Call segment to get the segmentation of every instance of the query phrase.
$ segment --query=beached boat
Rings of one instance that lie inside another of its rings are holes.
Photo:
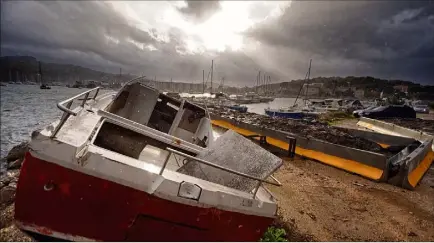
[[[296,108],[290,107],[282,107],[278,109],[266,108],[264,110],[266,114],[267,115],[271,117],[291,118],[294,119],[302,119],[305,115],[303,111],[295,109]]]
[[[229,109],[238,111],[242,113],[243,113],[247,112],[248,108],[249,107],[243,106],[241,106],[237,104],[229,106],[228,107]]]
[[[298,107],[298,105],[294,105],[290,107],[282,107],[277,109],[269,108],[265,108],[264,110],[266,115],[273,117],[289,118],[294,119],[301,119],[305,117],[315,117],[324,112],[319,111],[314,108],[310,107],[311,106]]]
[[[61,118],[40,131],[33,132],[30,147],[22,166],[17,188],[15,206],[15,223],[21,229],[53,237],[70,240],[91,241],[258,241],[276,215],[277,206],[273,196],[263,184],[281,185],[271,174],[282,165],[282,160],[246,138],[229,130],[215,140],[207,110],[185,100],[177,100],[141,83],[139,79],[128,83],[117,93],[98,94],[99,88],[92,89],[59,103],[57,107],[64,112]],[[73,109],[70,105],[80,99],[80,105]]]

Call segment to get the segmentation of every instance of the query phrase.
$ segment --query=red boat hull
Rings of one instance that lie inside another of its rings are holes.
[[[212,208],[197,207],[171,201],[116,183],[72,170],[34,157],[28,152],[22,167],[17,189],[15,208],[15,219],[23,225],[36,225],[40,233],[50,235],[56,232],[69,235],[104,241],[247,241],[257,241],[272,222],[272,218],[249,215]]]

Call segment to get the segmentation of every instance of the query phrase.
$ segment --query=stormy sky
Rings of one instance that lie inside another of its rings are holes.
[[[76,64],[103,71],[116,72],[122,67],[123,73],[142,74],[162,80],[189,81],[202,81],[202,69],[207,75],[213,59],[215,64],[214,81],[225,77],[225,85],[253,86],[259,69],[271,76],[274,82],[303,78],[308,68],[309,59],[313,59],[311,72],[313,77],[324,76],[371,76],[389,79],[401,79],[434,85],[434,1],[300,1],[284,2],[210,1],[128,2],[124,1],[102,2],[80,1],[1,1],[1,55],[30,55],[45,61]]]

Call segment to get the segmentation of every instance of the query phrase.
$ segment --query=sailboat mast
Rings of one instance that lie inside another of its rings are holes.
[[[310,59],[310,61],[308,73],[307,83],[306,90],[306,95],[305,104],[306,104],[308,96],[309,82],[310,77],[311,65],[312,59]]]
[[[266,75],[264,72],[263,81],[262,93],[264,93],[266,80]]]
[[[305,82],[309,74],[310,77],[310,72],[312,59],[310,59],[310,62],[308,72],[306,74],[304,81],[301,86],[297,96],[294,102],[293,106],[295,106],[299,96],[301,92]]]
[[[210,94],[212,94],[212,88],[213,74],[213,61],[212,59],[211,73],[211,82],[210,80],[211,85],[211,89]]]
[[[258,76],[258,82],[257,86],[256,93],[258,93],[258,91],[261,81],[261,71],[259,71]]]

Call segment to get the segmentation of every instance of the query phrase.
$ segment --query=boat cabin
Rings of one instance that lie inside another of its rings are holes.
[[[201,148],[208,147],[212,139],[212,134],[206,111],[201,107],[184,100],[181,101],[162,93],[155,89],[138,82],[125,86],[120,90],[109,105],[103,110],[99,110],[97,113],[105,118],[97,131],[97,133],[93,140],[93,145],[134,159],[152,164],[159,167],[163,166],[165,160],[169,157],[168,169],[176,170],[179,166],[178,162],[174,160],[174,157],[169,155],[168,148],[174,149],[183,153],[193,156],[197,155]]]
[[[194,143],[199,138],[203,140],[204,136],[203,132],[208,128],[205,123],[206,113],[205,109],[189,102],[185,100],[181,101],[170,96],[159,92],[158,90],[151,88],[140,83],[135,83],[127,86],[119,93],[107,110],[109,112],[119,116],[154,129],[161,132],[180,138],[186,141]]]

